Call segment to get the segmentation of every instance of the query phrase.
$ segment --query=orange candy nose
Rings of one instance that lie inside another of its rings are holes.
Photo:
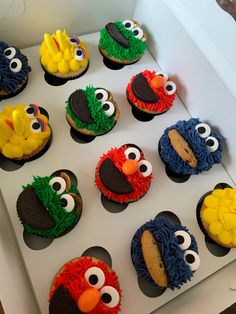
[[[87,313],[93,310],[97,305],[100,299],[100,295],[98,290],[94,288],[90,288],[86,290],[80,295],[77,303],[80,311],[84,313]]]
[[[127,175],[131,175],[135,173],[138,169],[138,165],[136,160],[130,159],[129,159],[125,161],[122,166],[122,171],[127,177]]]
[[[151,86],[154,88],[159,88],[163,85],[164,81],[164,80],[163,76],[159,75],[157,76],[155,76],[151,81]]]

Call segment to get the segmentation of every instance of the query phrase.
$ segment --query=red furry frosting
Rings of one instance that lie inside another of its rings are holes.
[[[62,271],[57,274],[53,282],[52,290],[50,291],[49,302],[55,292],[60,286],[64,286],[69,292],[72,298],[76,303],[79,297],[84,291],[90,287],[84,276],[86,271],[91,267],[96,267],[100,268],[103,272],[105,276],[105,282],[103,286],[111,286],[115,288],[121,297],[121,290],[119,286],[117,274],[109,268],[105,263],[99,260],[96,262],[93,261],[91,257],[80,257],[82,258],[75,259],[65,264]],[[89,312],[91,314],[99,314],[103,313],[108,314],[117,314],[120,310],[120,302],[113,308],[108,307],[100,300],[96,308]]]
[[[170,109],[172,106],[176,96],[176,94],[168,95],[165,90],[163,86],[158,88],[154,88],[152,87],[153,90],[160,99],[158,102],[150,103],[145,102],[137,98],[134,94],[132,90],[132,85],[134,78],[135,80],[136,75],[134,75],[131,79],[131,80],[127,86],[127,94],[130,101],[140,109],[146,109],[144,110],[150,113],[157,114],[158,114],[162,113]],[[142,73],[143,75],[147,80],[150,86],[151,86],[151,80],[156,76],[156,72],[154,71],[144,70]]]
[[[131,184],[134,190],[131,193],[123,194],[114,193],[106,187],[104,185],[100,176],[100,168],[102,164],[106,158],[110,158],[113,162],[120,172],[122,172],[122,166],[126,159],[124,152],[129,146],[126,145],[119,148],[114,148],[109,151],[101,157],[99,162],[96,168],[95,181],[98,188],[102,193],[105,197],[116,202],[121,203],[127,203],[131,201],[136,201],[144,195],[148,190],[152,179],[152,175],[145,177],[138,171],[133,174],[126,177],[127,181]],[[141,153],[140,161],[144,159],[143,153]]]

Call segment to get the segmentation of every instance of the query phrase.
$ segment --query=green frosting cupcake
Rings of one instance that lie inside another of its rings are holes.
[[[78,131],[85,134],[97,136],[109,132],[113,128],[116,122],[119,117],[119,110],[110,92],[105,89],[101,88],[95,88],[92,86],[87,86],[85,90],[79,89],[72,93],[69,98],[66,102],[66,116],[68,121],[70,125]]]
[[[50,238],[56,238],[61,236],[68,232],[76,225],[80,218],[82,210],[82,200],[79,192],[77,188],[74,184],[71,184],[71,180],[66,172],[61,172],[59,176],[47,176],[43,177],[35,176],[32,183],[23,186],[23,190],[17,200],[17,212],[26,232],[28,233]]]
[[[100,32],[100,38],[99,47],[103,55],[103,49],[108,57],[114,58],[118,61],[123,62],[127,61],[130,63],[134,62],[141,58],[144,53],[147,46],[146,43],[146,38],[143,31],[137,23],[132,20],[127,20],[123,22],[117,21],[114,23],[108,23]]]

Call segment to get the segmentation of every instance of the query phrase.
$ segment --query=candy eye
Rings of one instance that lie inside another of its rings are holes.
[[[74,209],[75,203],[74,198],[69,194],[63,194],[61,197],[61,205],[65,210],[65,211],[69,213],[70,212]]]
[[[39,112],[38,106],[34,104],[31,104],[29,105],[24,109],[26,113],[29,118],[33,118],[37,116],[38,116],[38,112]]]
[[[66,189],[66,184],[65,180],[61,177],[56,177],[52,178],[49,182],[49,184],[55,192],[59,195],[63,193]]]
[[[102,109],[103,109],[105,114],[109,117],[112,116],[115,111],[115,108],[113,103],[109,101],[104,101],[106,102],[102,103]]]
[[[194,251],[190,250],[186,250],[184,253],[184,257],[185,261],[188,265],[189,266],[191,271],[194,271],[198,269],[200,265],[200,258],[198,254]]]
[[[75,59],[78,61],[80,61],[84,59],[85,57],[85,55],[83,50],[80,46],[79,48],[76,48],[75,51]]]
[[[105,281],[105,276],[103,272],[100,268],[96,267],[90,267],[85,273],[85,278],[89,285],[97,289],[99,289],[104,285]]]
[[[146,160],[142,160],[138,162],[138,168],[140,173],[145,177],[149,176],[150,174],[151,176],[152,171],[152,167],[151,163]]]
[[[162,76],[166,82],[168,79],[168,75],[161,71],[160,71],[156,72],[157,77],[158,76]]]
[[[132,159],[138,161],[139,161],[141,156],[140,151],[136,148],[134,147],[130,147],[126,149],[124,153],[127,159]]]
[[[45,124],[45,123],[42,119],[38,118],[33,119],[30,123],[30,127],[32,132],[37,133],[44,132],[46,127]]]
[[[218,140],[214,137],[213,136],[209,136],[208,138],[207,136],[206,143],[207,147],[209,151],[209,152],[213,153],[214,152],[218,149],[219,145],[219,144]]]
[[[74,36],[70,36],[69,40],[71,44],[75,45],[79,45],[80,41],[80,40],[77,36],[73,35]]]
[[[175,235],[177,239],[178,244],[182,250],[186,250],[190,247],[191,243],[191,236],[186,231],[182,230],[179,230],[175,232]]]
[[[135,26],[133,21],[131,20],[126,20],[122,22],[122,23],[126,29],[131,30],[133,30]]]
[[[142,39],[142,38],[144,34],[142,29],[138,27],[137,27],[133,29],[132,32],[135,38],[136,37],[138,39]]]
[[[11,60],[10,63],[9,68],[10,66],[11,71],[16,73],[20,71],[22,67],[22,63],[19,59],[15,58]]]
[[[170,95],[174,94],[176,91],[176,85],[175,83],[171,81],[167,81],[164,86],[167,94]]]
[[[110,308],[114,308],[115,307],[119,304],[120,298],[118,291],[113,287],[111,286],[105,286],[100,290],[100,294],[102,302],[108,307]]]
[[[4,50],[4,54],[6,58],[11,59],[15,56],[16,52],[16,49],[14,47],[10,47]]]
[[[211,129],[209,125],[205,123],[199,123],[201,124],[197,124],[195,128],[195,129],[201,138],[206,138],[210,135],[211,131]]]
[[[104,89],[96,89],[95,91],[95,95],[98,101],[100,101],[102,103],[106,101],[107,99],[108,101],[109,96],[107,91]]]

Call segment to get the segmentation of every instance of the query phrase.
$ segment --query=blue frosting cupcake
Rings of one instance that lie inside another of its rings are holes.
[[[11,46],[4,42],[0,40],[0,65],[1,63],[0,72],[0,100],[3,99],[12,97],[16,95],[22,91],[26,87],[28,79],[28,74],[31,70],[30,66],[28,65],[28,61],[27,57],[23,54],[21,52],[17,47]]]
[[[196,175],[204,171],[208,171],[215,164],[220,163],[221,159],[221,154],[223,150],[221,142],[222,140],[221,136],[211,129],[210,125],[200,122],[198,118],[192,118],[187,121],[178,121],[176,124],[169,127],[165,130],[159,142],[159,153],[162,160],[165,164],[169,171],[175,174],[181,174],[190,176],[192,175]]]
[[[173,290],[176,288],[180,288],[186,282],[191,280],[191,278],[200,265],[200,261],[197,244],[194,236],[190,234],[187,228],[179,224],[175,224],[166,218],[157,218],[146,223],[137,230],[132,240],[131,247],[131,257],[138,276],[142,278],[154,286],[169,288]],[[160,254],[158,264],[155,260],[155,256],[151,256],[153,249],[157,249]],[[144,236],[146,232],[149,232],[153,238],[151,244],[145,241]],[[159,271],[165,274],[166,279],[164,283],[161,277],[158,278]],[[148,248],[146,252],[144,250]]]

